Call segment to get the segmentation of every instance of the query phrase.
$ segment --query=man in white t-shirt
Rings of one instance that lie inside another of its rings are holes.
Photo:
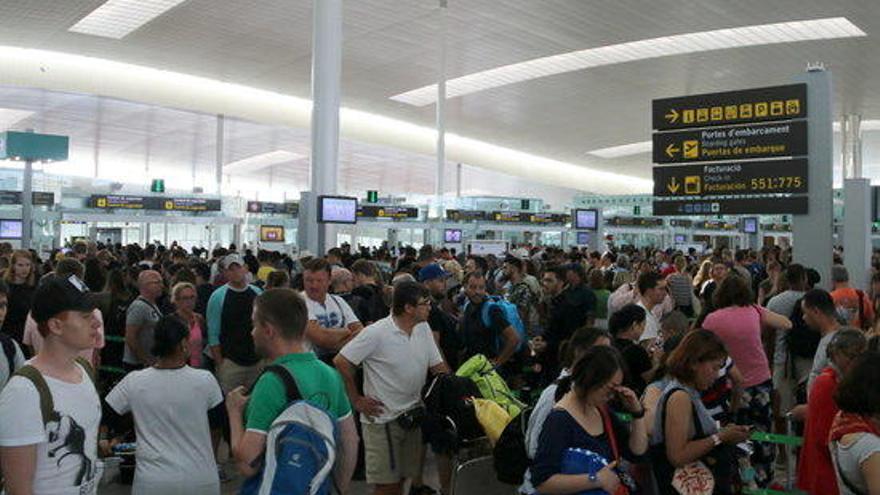
[[[431,307],[430,292],[423,286],[414,282],[401,282],[394,287],[392,315],[367,327],[341,349],[334,362],[344,381],[353,407],[361,413],[362,431],[365,450],[367,483],[375,485],[375,494],[400,495],[403,479],[419,477],[422,449],[422,434],[418,422],[418,412],[421,407],[421,393],[429,370],[433,374],[450,372],[437,347],[427,321]],[[360,394],[355,382],[355,367],[361,364],[364,370],[364,395]]]
[[[324,259],[318,258],[310,261],[305,265],[303,274],[304,296],[307,305],[309,322],[306,331],[306,339],[311,344],[316,355],[327,362],[348,342],[364,328],[349,305],[340,297],[329,293],[331,281],[331,265]]]
[[[643,272],[639,277],[637,281],[637,286],[640,296],[639,302],[637,304],[646,310],[647,316],[645,330],[639,339],[642,346],[651,347],[660,334],[660,325],[659,321],[652,311],[654,307],[662,303],[667,295],[667,282],[658,272]]]
[[[5,476],[6,494],[94,495],[100,475],[97,462],[97,437],[101,414],[100,400],[90,375],[91,369],[87,362],[77,359],[80,352],[94,345],[97,332],[97,323],[93,316],[94,304],[87,296],[85,283],[75,277],[63,278],[52,276],[42,282],[35,291],[32,314],[45,340],[39,354],[13,376],[0,395],[0,467]],[[41,396],[47,406],[46,410],[41,409]]]

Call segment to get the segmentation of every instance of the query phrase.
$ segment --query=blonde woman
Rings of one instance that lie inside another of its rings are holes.
[[[188,335],[187,346],[189,353],[188,364],[195,368],[201,368],[203,363],[203,358],[202,354],[205,342],[204,333],[206,327],[203,316],[195,312],[194,310],[197,299],[197,292],[195,286],[188,282],[180,282],[172,287],[171,296],[171,302],[176,307],[175,315],[186,324],[189,331]]]

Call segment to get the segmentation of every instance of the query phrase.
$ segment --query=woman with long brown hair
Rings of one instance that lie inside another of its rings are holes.
[[[23,338],[25,323],[32,304],[33,296],[36,286],[36,267],[31,253],[26,250],[15,250],[10,257],[10,264],[4,276],[10,290],[8,299],[7,314],[2,327],[2,332],[14,338],[20,345]]]

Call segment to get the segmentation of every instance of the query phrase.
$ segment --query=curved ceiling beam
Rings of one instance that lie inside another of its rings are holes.
[[[0,84],[59,91],[99,95],[166,107],[212,114],[222,114],[261,123],[306,128],[310,125],[311,100],[307,99],[191,75],[114,61],[65,53],[9,46],[0,46]],[[560,161],[452,134],[447,134],[447,159],[498,171],[541,183],[600,193],[641,193],[650,191],[653,185],[650,180],[602,171],[583,165]],[[383,145],[424,154],[435,153],[436,133],[434,129],[379,115],[343,107],[340,115],[341,135],[352,140]]]

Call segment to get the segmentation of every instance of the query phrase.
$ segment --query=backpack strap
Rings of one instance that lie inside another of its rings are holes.
[[[261,374],[271,373],[277,376],[282,382],[285,389],[285,393],[288,403],[302,399],[302,397],[297,384],[291,372],[284,366],[279,364],[275,364],[266,367]],[[248,394],[249,396],[253,389],[253,386]],[[258,380],[253,383],[256,384]]]
[[[95,370],[91,363],[88,360],[81,356],[75,357],[75,362],[79,364],[85,371],[87,376],[94,385],[96,382]]]
[[[14,373],[15,369],[16,345],[12,338],[4,334],[0,334],[0,343],[2,343],[3,352],[8,363],[8,373],[10,377]]]
[[[26,365],[15,372],[15,376],[20,376],[32,382],[39,395],[39,400],[42,419],[44,426],[57,417],[57,413],[55,410],[54,401],[47,383],[39,370],[31,365]]]

